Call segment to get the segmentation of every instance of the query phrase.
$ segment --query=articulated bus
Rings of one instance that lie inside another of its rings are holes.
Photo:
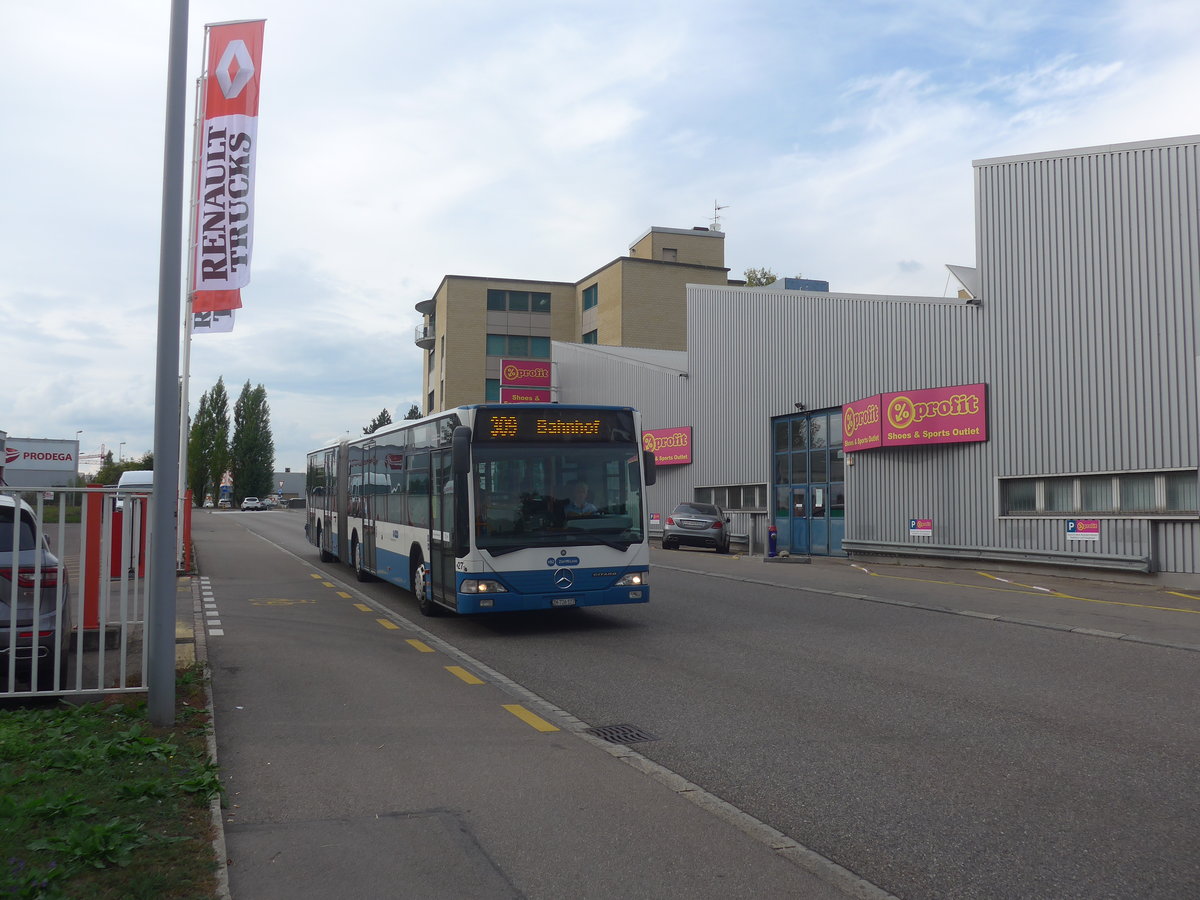
[[[654,482],[654,456],[642,449],[639,413],[631,408],[550,404],[472,405],[380,428],[375,433],[314,451],[308,455],[306,534],[325,562],[340,560],[351,565],[360,581],[381,579],[412,591],[424,616],[450,611],[463,614],[648,602],[649,551],[645,488]]]

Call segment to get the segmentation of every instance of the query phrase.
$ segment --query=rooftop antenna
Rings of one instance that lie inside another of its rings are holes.
[[[710,230],[717,232],[721,232],[720,221],[720,211],[729,207],[729,205],[722,206],[718,205],[718,201],[714,199],[714,215],[711,219],[711,225]]]

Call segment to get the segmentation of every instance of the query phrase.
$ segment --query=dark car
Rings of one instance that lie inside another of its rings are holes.
[[[31,507],[23,501],[17,502],[12,495],[0,495],[0,686],[7,683],[10,660],[15,658],[17,679],[30,680],[36,659],[38,678],[37,689],[53,689],[56,666],[65,679],[72,630],[68,580],[65,569],[60,571],[59,561],[52,553]],[[15,579],[16,635],[12,630]],[[35,612],[38,618],[35,639],[33,624]],[[18,550],[14,562],[14,539]]]
[[[696,502],[681,502],[666,519],[662,536],[662,548],[668,550],[673,550],[683,545],[713,548],[718,553],[728,553],[730,541],[728,525],[730,520],[718,505]]]

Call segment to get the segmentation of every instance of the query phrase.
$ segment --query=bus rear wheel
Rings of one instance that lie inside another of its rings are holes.
[[[371,582],[373,579],[372,575],[364,568],[362,558],[362,545],[355,542],[352,546],[352,565],[354,569],[356,580],[361,583]]]

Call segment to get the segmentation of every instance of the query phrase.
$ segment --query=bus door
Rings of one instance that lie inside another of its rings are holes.
[[[453,535],[454,527],[454,497],[451,452],[448,448],[431,452],[431,525],[429,545],[430,551],[430,573],[433,597],[446,602],[452,607],[456,606],[456,573]]]
[[[371,441],[363,447],[362,512],[363,521],[361,540],[362,545],[361,549],[363,564],[366,569],[372,572],[376,571],[376,505],[379,501],[376,495],[377,488],[378,464],[377,444]]]

